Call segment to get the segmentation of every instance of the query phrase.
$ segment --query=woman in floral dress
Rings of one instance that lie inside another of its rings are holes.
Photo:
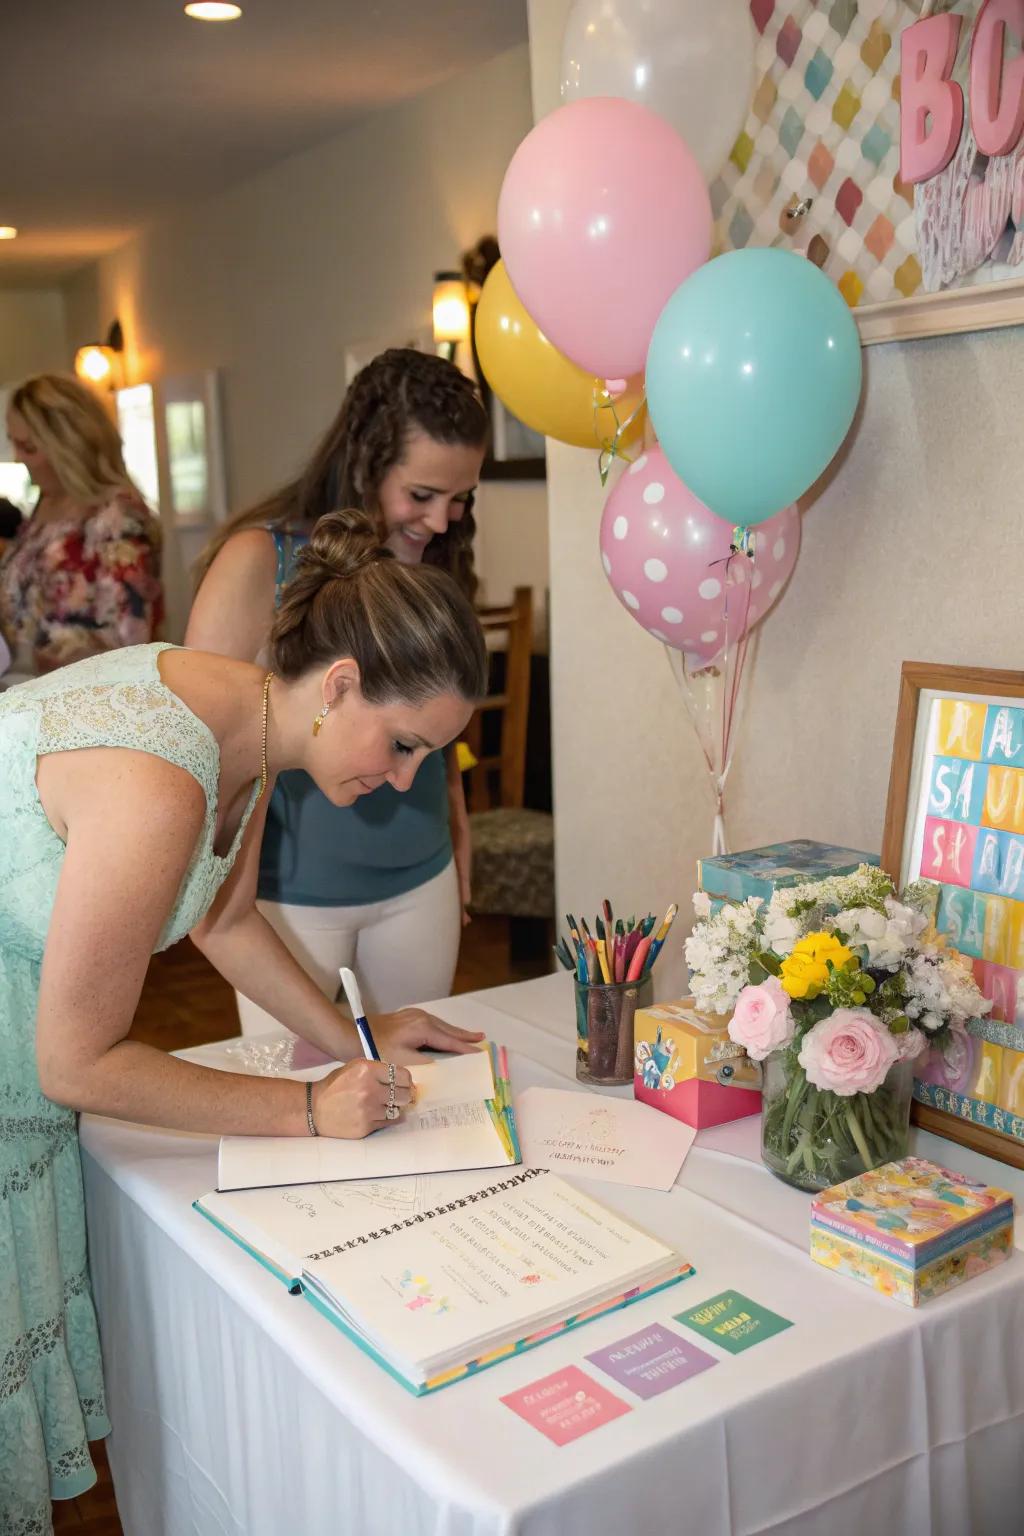
[[[6,427],[18,461],[24,464],[40,493],[39,503],[0,559],[0,630],[14,658],[7,682],[43,673],[93,654],[154,639],[162,617],[158,528],[126,471],[118,432],[97,395],[73,378],[46,373],[29,379],[10,394]]]

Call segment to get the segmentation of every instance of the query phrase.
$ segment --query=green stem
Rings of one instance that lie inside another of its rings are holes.
[[[803,1160],[806,1143],[806,1136],[802,1133],[798,1139],[795,1146],[786,1159],[786,1169],[787,1173],[792,1173],[795,1169],[798,1163]]]
[[[864,1136],[863,1131],[855,1115],[852,1104],[847,1104],[845,1114],[845,1118],[848,1126],[864,1165],[865,1171],[870,1171],[873,1165],[873,1160]]]
[[[802,1068],[797,1068],[789,1091],[782,1130],[781,1143],[784,1153],[788,1145],[796,1114],[807,1086],[807,1080]]]

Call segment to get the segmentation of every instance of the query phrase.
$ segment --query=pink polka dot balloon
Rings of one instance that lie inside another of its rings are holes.
[[[754,557],[729,560],[733,526],[711,513],[678,478],[660,448],[643,453],[622,475],[605,504],[600,533],[601,562],[613,591],[635,620],[659,640],[684,653],[692,665],[707,665],[718,656],[728,641],[734,644],[775,605],[796,564],[800,540],[800,516],[795,506],[784,509],[753,529]]]

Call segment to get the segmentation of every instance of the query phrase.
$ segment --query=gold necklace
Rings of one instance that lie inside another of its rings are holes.
[[[264,681],[262,692],[261,763],[261,770],[259,792],[257,796],[257,803],[263,797],[268,781],[268,770],[267,747],[269,694],[271,684],[275,674],[269,671]]]

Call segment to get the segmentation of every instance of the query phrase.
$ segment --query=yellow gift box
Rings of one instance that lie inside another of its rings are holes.
[[[634,1097],[699,1129],[761,1112],[760,1071],[727,1036],[728,1017],[700,1012],[691,997],[638,1009],[634,1020]]]

